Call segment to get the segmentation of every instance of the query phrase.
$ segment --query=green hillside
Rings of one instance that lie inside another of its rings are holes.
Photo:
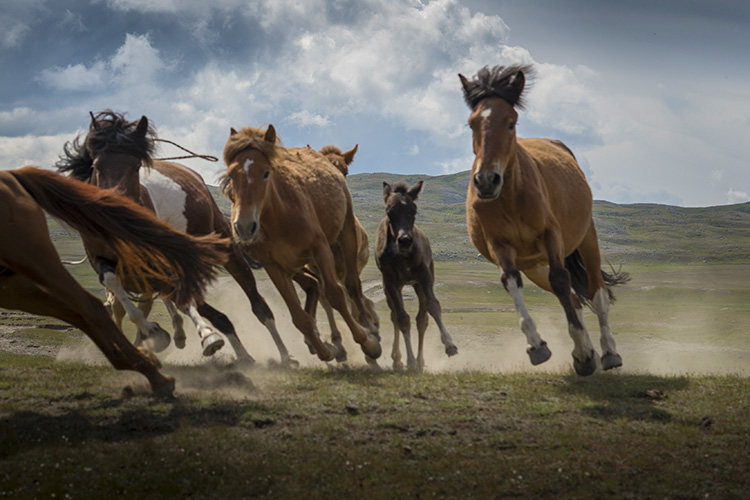
[[[594,206],[594,216],[604,257],[614,263],[627,262],[678,263],[740,263],[750,261],[750,203],[701,208],[687,208],[654,204],[640,204],[622,205],[596,200]],[[402,180],[411,185],[421,179],[425,183],[419,198],[417,222],[430,238],[435,259],[443,261],[477,259],[477,253],[467,236],[465,220],[465,205],[468,171],[444,176],[404,175],[388,173],[373,173],[350,175],[348,181],[356,213],[372,240],[378,223],[384,215],[382,181],[393,183]],[[211,187],[222,208],[229,210],[229,204],[217,188]]]

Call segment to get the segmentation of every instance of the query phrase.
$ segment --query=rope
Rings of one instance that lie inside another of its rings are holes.
[[[214,156],[210,155],[204,155],[195,153],[172,141],[158,138],[154,141],[164,142],[173,145],[190,154],[185,156],[179,156],[164,158],[158,158],[157,160],[165,161],[172,160],[186,159],[195,158],[200,158],[212,162],[218,162],[218,158]]]

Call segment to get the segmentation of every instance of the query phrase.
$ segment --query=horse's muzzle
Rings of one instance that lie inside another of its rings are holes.
[[[249,221],[235,221],[233,224],[233,230],[235,238],[241,243],[249,244],[254,242],[257,240],[259,233],[259,223],[253,219]]]
[[[503,176],[497,172],[492,171],[488,172],[479,172],[474,175],[472,179],[478,198],[484,200],[491,200],[498,197],[502,188],[503,182]]]

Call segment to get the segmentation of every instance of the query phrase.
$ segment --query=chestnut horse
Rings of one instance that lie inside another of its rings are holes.
[[[317,273],[309,266],[305,266],[301,272],[294,276],[294,280],[302,287],[306,294],[305,311],[315,318],[318,298],[324,308],[331,331],[331,340],[337,351],[336,359],[340,362],[346,360],[346,352],[342,342],[342,336],[337,326],[332,308],[325,297],[319,294],[319,279]],[[359,145],[346,152],[342,152],[338,147],[329,144],[318,151],[345,176],[348,174],[348,166],[352,163]],[[357,271],[360,275],[369,260],[369,243],[367,233],[355,214],[355,222],[357,229]],[[340,282],[345,281],[343,263],[338,246],[333,244],[332,248],[337,266],[337,274]],[[364,303],[373,319],[374,324],[379,328],[379,319],[373,301],[363,296]]]
[[[318,152],[308,147],[286,149],[279,145],[274,127],[270,125],[266,131],[249,127],[238,132],[232,129],[224,150],[224,158],[227,168],[220,185],[232,203],[232,228],[235,239],[248,249],[252,257],[262,264],[288,306],[295,326],[302,332],[321,360],[329,361],[338,354],[337,349],[321,340],[313,317],[302,308],[291,279],[307,264],[318,273],[323,292],[330,303],[341,315],[365,354],[374,361],[382,352],[373,319],[365,306],[357,266],[357,232],[350,194],[344,176]],[[344,272],[345,289],[338,282],[332,245],[337,245]],[[348,307],[350,298],[359,314],[357,321]]]
[[[31,167],[0,172],[0,233],[7,236],[0,239],[0,306],[58,318],[79,328],[88,335],[116,369],[139,371],[149,380],[152,390],[158,394],[170,395],[174,388],[174,379],[160,374],[157,359],[133,346],[110,319],[101,301],[81,287],[62,265],[58,254],[50,239],[43,210],[76,229],[85,241],[106,241],[112,256],[118,261],[117,274],[135,279],[144,290],[165,292],[181,303],[197,298],[214,274],[213,265],[220,265],[226,257],[228,243],[213,236],[196,239],[175,231],[138,205],[121,196],[54,173]]]
[[[152,159],[156,135],[145,116],[136,122],[126,120],[123,115],[108,110],[93,116],[88,132],[82,143],[79,138],[65,148],[66,157],[57,163],[60,170],[69,172],[75,177],[99,186],[116,188],[135,201],[156,212],[157,216],[176,228],[195,235],[216,233],[231,239],[231,227],[198,173],[180,164]],[[296,361],[290,356],[276,328],[272,312],[258,291],[249,261],[237,244],[232,242],[231,252],[224,267],[242,288],[252,305],[252,310],[261,323],[269,330],[279,350],[284,365],[297,365]],[[223,346],[224,340],[207,325],[201,316],[206,318],[228,338],[239,361],[254,362],[240,341],[230,320],[223,314],[202,300],[197,306],[186,311],[195,324],[202,339],[204,355],[210,355]],[[152,302],[148,296],[140,304],[140,310],[120,295],[114,305],[116,309],[118,302],[126,308],[129,318],[139,326],[139,332],[163,331],[158,325],[145,321]],[[181,326],[181,318],[169,301],[164,301],[176,327]],[[178,348],[184,347],[184,333],[180,327],[175,330],[175,342]],[[122,313],[114,315],[121,320]]]
[[[383,278],[383,287],[389,308],[394,329],[394,341],[392,351],[393,367],[397,369],[404,368],[401,359],[399,332],[403,334],[407,357],[407,369],[414,371],[423,371],[425,365],[423,351],[424,337],[428,324],[428,312],[434,319],[440,331],[446,354],[450,357],[458,353],[457,348],[443,323],[440,304],[434,293],[434,267],[429,240],[425,233],[414,224],[417,211],[416,201],[424,182],[420,181],[410,189],[401,181],[393,186],[383,181],[383,192],[386,212],[377,229],[375,244],[375,259]],[[415,360],[410,337],[410,318],[404,307],[402,290],[405,285],[412,285],[418,297],[419,305],[416,321],[418,332],[418,355]]]
[[[565,311],[569,333],[575,344],[572,354],[576,373],[590,376],[597,368],[596,352],[583,322],[582,304],[589,304],[598,317],[601,334],[601,367],[606,370],[621,366],[622,362],[609,327],[608,317],[609,303],[615,298],[609,287],[629,281],[627,273],[608,274],[601,270],[601,260],[592,213],[593,199],[587,181],[572,152],[561,141],[535,138],[523,139],[516,137],[517,107],[521,107],[526,75],[533,73],[530,66],[483,67],[472,81],[460,74],[465,100],[471,110],[469,121],[473,137],[473,149],[476,156],[472,167],[466,204],[469,237],[481,254],[500,268],[504,287],[512,297],[528,342],[527,350],[532,364],[537,365],[547,360],[551,353],[528,312],[523,298],[521,272],[542,288],[555,294]]]

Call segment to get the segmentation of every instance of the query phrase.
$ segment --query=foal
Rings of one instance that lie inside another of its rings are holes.
[[[434,279],[434,265],[428,238],[414,223],[417,210],[415,202],[424,183],[420,181],[410,189],[405,183],[399,182],[392,187],[387,183],[383,182],[383,192],[387,216],[379,224],[376,235],[375,250],[376,263],[383,276],[383,285],[394,328],[394,341],[392,351],[393,367],[399,369],[403,367],[399,345],[399,331],[403,333],[407,355],[407,366],[409,370],[423,371],[424,367],[423,344],[428,321],[427,313],[433,316],[441,333],[441,340],[445,346],[445,351],[448,356],[456,355],[458,351],[442,321],[440,304],[433,291]],[[404,285],[412,285],[419,299],[419,308],[416,320],[419,336],[418,355],[415,359],[412,349],[410,337],[410,317],[404,308],[402,290]]]

